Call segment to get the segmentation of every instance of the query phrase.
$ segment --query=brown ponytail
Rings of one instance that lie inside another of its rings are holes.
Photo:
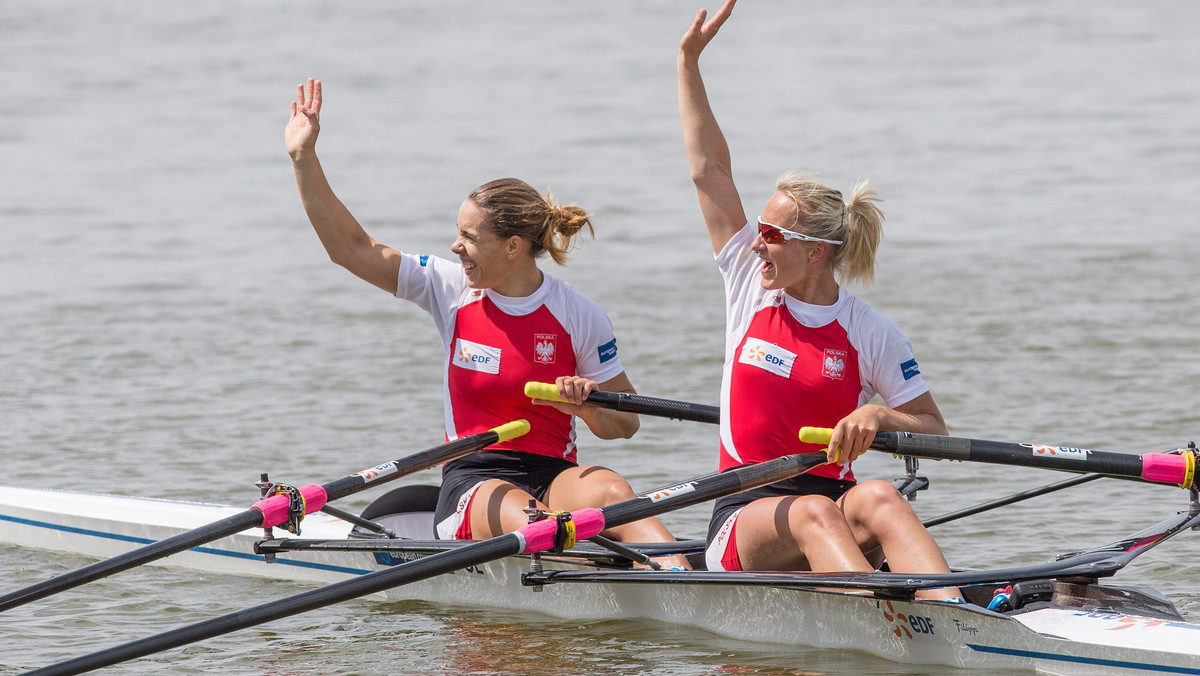
[[[548,192],[545,198],[528,184],[516,178],[502,178],[481,185],[468,196],[485,214],[485,225],[501,238],[519,236],[528,243],[535,258],[546,252],[558,265],[565,265],[567,253],[574,245],[574,238],[585,226],[594,237],[590,214],[576,205],[556,206]]]

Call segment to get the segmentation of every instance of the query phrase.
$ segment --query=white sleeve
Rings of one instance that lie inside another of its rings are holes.
[[[437,329],[444,340],[448,340],[454,317],[464,291],[468,288],[466,276],[458,263],[432,256],[404,253],[399,268],[396,297],[412,302],[432,315]]]
[[[576,372],[580,376],[602,383],[620,375],[624,370],[618,355],[616,338],[611,321],[600,305],[578,292],[573,292],[570,304],[570,333],[576,359]]]
[[[866,306],[865,315],[858,324],[858,337],[861,377],[863,381],[864,397],[860,405],[878,393],[888,407],[893,408],[911,401],[929,390],[920,373],[911,342],[893,320]]]

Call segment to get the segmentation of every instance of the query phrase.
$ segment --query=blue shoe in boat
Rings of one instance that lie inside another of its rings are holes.
[[[986,609],[998,612],[1003,612],[1012,610],[1012,606],[1010,600],[1013,587],[1009,586],[1004,588],[998,589],[994,592],[993,598],[988,605]]]

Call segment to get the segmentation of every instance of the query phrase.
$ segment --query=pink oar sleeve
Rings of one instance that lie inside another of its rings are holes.
[[[1162,453],[1149,453],[1141,456],[1142,462],[1142,479],[1154,482],[1181,485],[1190,488],[1194,470],[1190,454],[1175,455]]]
[[[523,526],[513,533],[521,538],[523,545],[520,553],[533,553],[553,549],[557,527],[555,518],[548,518]],[[576,541],[585,540],[598,534],[604,529],[604,515],[599,509],[588,508],[571,512],[575,527]]]
[[[279,525],[288,521],[289,498],[284,494],[277,494],[259,501],[250,507],[257,509],[263,514],[263,521],[261,527],[265,528]],[[312,484],[300,486],[299,490],[305,501],[305,514],[311,513],[319,510],[327,503],[327,494],[323,486]]]

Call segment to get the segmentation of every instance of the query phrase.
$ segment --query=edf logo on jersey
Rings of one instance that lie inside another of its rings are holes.
[[[789,376],[796,357],[794,353],[779,346],[753,337],[747,337],[739,356],[739,362],[757,367],[785,378]]]
[[[492,374],[498,374],[500,369],[501,349],[458,338],[452,362],[456,366],[469,370]]]

